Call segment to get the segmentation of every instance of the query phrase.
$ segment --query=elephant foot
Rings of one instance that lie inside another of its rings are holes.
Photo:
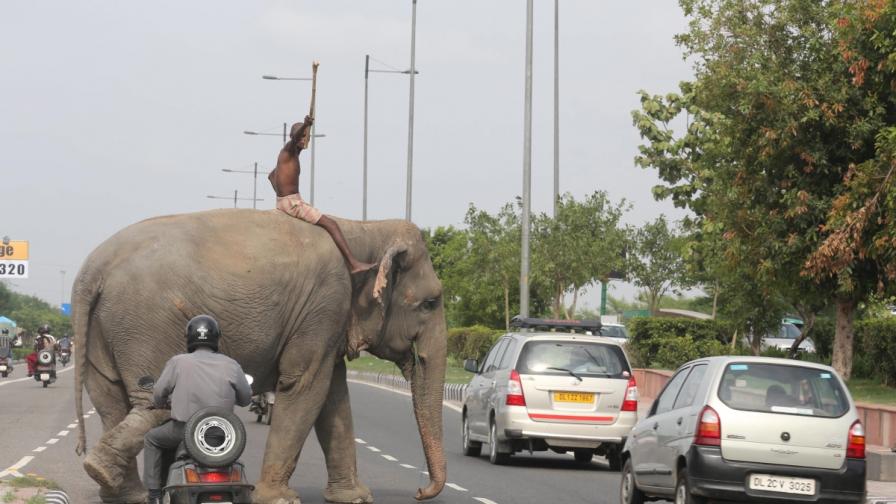
[[[328,485],[324,492],[324,497],[327,502],[343,504],[371,504],[375,501],[369,488],[361,482],[356,482],[354,487],[343,488],[338,485]]]
[[[252,502],[255,504],[301,504],[298,494],[286,485],[277,485],[265,482],[259,482],[256,486],[252,494]]]
[[[124,472],[126,465],[121,463],[119,454],[101,442],[93,448],[87,455],[83,463],[83,467],[90,477],[103,488],[108,488],[112,492],[117,493],[117,489],[122,485],[124,477]]]

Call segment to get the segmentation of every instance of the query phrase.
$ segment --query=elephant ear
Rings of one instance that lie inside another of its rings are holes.
[[[388,248],[380,262],[375,276],[372,269],[369,273],[353,276],[353,290],[350,322],[347,331],[347,340],[346,355],[350,360],[358,357],[362,351],[370,347],[374,340],[382,330],[389,297],[388,292],[397,261],[397,256],[406,252],[408,248],[406,244],[401,242],[395,242]]]

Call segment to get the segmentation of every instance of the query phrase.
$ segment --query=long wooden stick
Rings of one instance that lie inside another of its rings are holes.
[[[313,120],[315,116],[316,85],[317,71],[319,66],[319,62],[314,61],[312,65],[312,88],[311,103],[310,108],[309,115]],[[308,147],[311,133],[313,126],[310,128],[306,128],[304,136],[303,143],[306,148]]]

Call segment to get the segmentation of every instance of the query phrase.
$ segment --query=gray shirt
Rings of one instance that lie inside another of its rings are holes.
[[[246,407],[251,401],[251,389],[239,364],[228,356],[214,352],[202,346],[191,353],[176,355],[168,361],[161,375],[154,386],[154,402],[157,407],[164,407],[170,397],[171,407],[171,418],[185,423],[195,412],[207,407],[218,407],[232,411],[235,404]]]

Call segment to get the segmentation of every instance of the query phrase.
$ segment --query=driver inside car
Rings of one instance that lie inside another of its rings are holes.
[[[236,361],[218,351],[221,334],[216,319],[207,315],[200,315],[190,320],[186,327],[187,353],[174,356],[167,362],[163,371],[153,388],[153,400],[156,407],[163,408],[170,402],[171,419],[146,433],[144,441],[144,470],[143,481],[148,491],[148,504],[159,504],[161,497],[161,473],[163,452],[170,450],[175,450],[183,440],[185,422],[196,412],[208,407],[221,408],[232,412],[235,405],[246,406],[251,402],[251,389],[244,372]]]

